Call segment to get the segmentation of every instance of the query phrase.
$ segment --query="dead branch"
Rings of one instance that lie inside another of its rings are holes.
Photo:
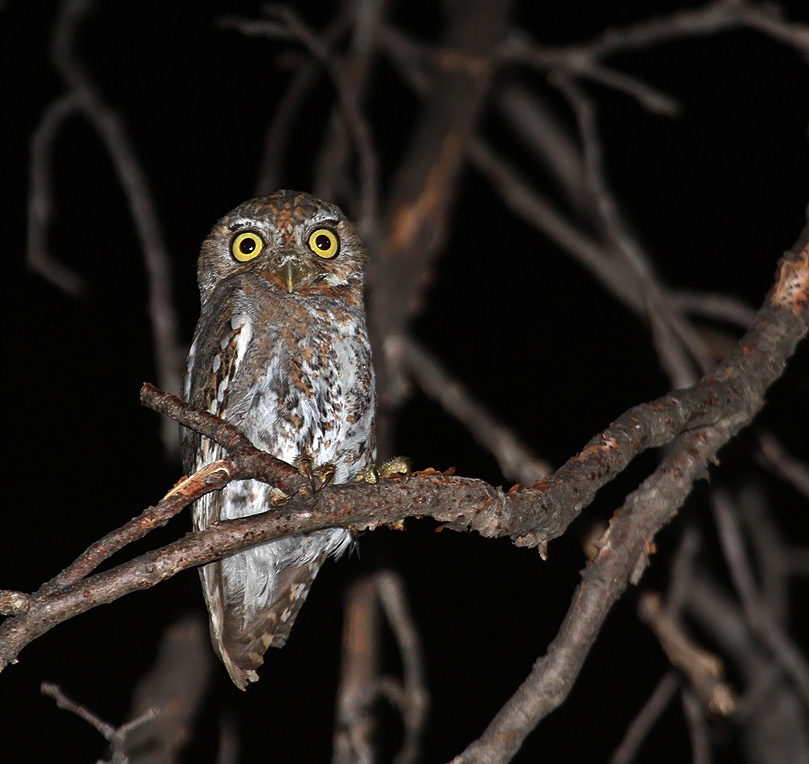
[[[453,764],[507,762],[540,720],[564,701],[610,608],[630,582],[637,582],[646,566],[652,538],[681,506],[694,481],[706,475],[707,464],[715,459],[717,451],[743,426],[742,419],[751,418],[762,403],[765,387],[781,373],[773,366],[770,372],[754,382],[756,375],[747,378],[756,390],[748,389],[750,407],[741,419],[726,408],[727,417],[700,429],[692,429],[678,436],[657,469],[627,499],[605,535],[598,555],[584,570],[570,609],[558,634],[522,685],[500,710],[481,737],[453,760]],[[809,229],[808,225],[802,233],[793,254],[782,261],[776,283],[768,296],[768,305],[782,304],[788,324],[794,319],[804,334],[809,323]],[[696,387],[734,378],[737,364],[743,365],[760,341],[773,330],[784,339],[779,328],[763,315],[768,309],[764,308],[732,356]],[[792,352],[798,336],[787,342]]]
[[[454,761],[508,761],[540,719],[560,704],[571,687],[608,611],[630,582],[638,580],[647,562],[652,539],[683,503],[695,480],[704,477],[718,450],[755,415],[763,403],[764,390],[780,375],[809,321],[809,225],[795,250],[781,260],[774,286],[753,325],[726,362],[693,387],[629,410],[551,477],[528,489],[504,493],[480,481],[430,473],[368,485],[350,484],[325,488],[315,494],[302,489],[281,509],[219,524],[54,592],[38,592],[30,597],[28,612],[8,618],[0,628],[0,667],[14,661],[27,644],[68,618],[132,592],[153,586],[183,570],[217,559],[233,551],[286,535],[341,525],[367,529],[413,516],[432,516],[455,530],[472,529],[487,537],[509,537],[518,545],[545,547],[550,539],[558,536],[603,485],[646,448],[674,442],[658,468],[627,500],[604,536],[597,557],[588,564],[560,632],[516,694],[504,706],[481,737]],[[253,466],[241,475],[271,480],[273,475],[291,476],[289,465],[259,457],[226,426],[222,427],[215,417],[191,410],[173,397],[147,388],[143,396],[188,426],[204,427],[206,436],[236,445],[231,457],[239,470],[240,459]]]

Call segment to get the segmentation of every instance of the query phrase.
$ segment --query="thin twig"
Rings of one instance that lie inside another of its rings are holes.
[[[128,737],[143,725],[155,719],[158,715],[158,711],[153,708],[146,709],[141,715],[117,728],[109,724],[85,707],[69,698],[57,685],[45,682],[41,686],[41,692],[55,700],[58,707],[73,713],[96,729],[110,744],[112,756],[109,764],[131,764],[125,748]]]
[[[27,225],[28,242],[26,260],[28,266],[67,293],[78,297],[85,289],[85,282],[76,272],[54,259],[48,248],[47,237],[52,215],[53,199],[51,172],[51,152],[58,132],[66,119],[77,111],[78,103],[73,94],[69,93],[61,96],[50,104],[44,112],[31,140],[31,154],[29,174],[29,191]]]
[[[265,11],[274,15],[282,22],[280,26],[276,23],[264,21],[258,22],[232,18],[222,19],[220,25],[250,34],[260,34],[273,38],[281,37],[295,40],[302,44],[311,55],[322,64],[333,85],[358,158],[359,166],[358,174],[360,187],[359,226],[366,243],[372,246],[377,228],[378,178],[378,162],[369,127],[357,101],[355,90],[339,62],[335,59],[328,45],[290,8],[271,4],[263,6]]]
[[[790,677],[802,696],[804,704],[809,708],[809,665],[796,645],[773,620],[761,603],[755,582],[752,577],[743,539],[730,497],[725,491],[715,490],[712,494],[712,501],[718,533],[727,565],[742,603],[746,619],[752,629],[767,644],[782,667]]]
[[[77,106],[93,125],[107,150],[127,200],[142,251],[148,280],[148,306],[152,329],[157,375],[160,387],[171,392],[179,392],[181,386],[182,357],[174,308],[170,259],[148,184],[124,125],[115,112],[102,99],[95,84],[78,59],[74,50],[78,26],[94,4],[94,0],[64,0],[55,28],[53,52],[54,64],[63,77]],[[168,454],[177,454],[179,446],[177,428],[163,423],[162,438]]]
[[[388,572],[377,575],[376,582],[377,592],[388,622],[396,639],[403,667],[403,675],[401,699],[397,705],[403,717],[404,731],[404,739],[401,747],[394,760],[394,764],[411,764],[419,758],[421,740],[426,722],[429,700],[419,634],[409,608],[401,579],[393,573]]]
[[[695,644],[684,631],[682,626],[664,607],[658,594],[651,592],[646,592],[641,596],[638,609],[641,619],[653,630],[672,665],[684,672],[704,709],[715,716],[727,717],[733,714],[736,702],[734,693],[728,684],[723,681],[724,666],[720,658]]]
[[[688,728],[692,751],[692,764],[711,764],[711,752],[710,737],[703,709],[698,698],[687,686],[681,689],[681,696],[684,713]]]
[[[54,699],[58,708],[66,710],[78,716],[93,727],[107,740],[111,740],[115,732],[115,728],[109,724],[85,707],[72,700],[64,694],[60,687],[53,683],[43,682],[40,687],[41,693]]]
[[[481,445],[494,455],[503,474],[508,479],[529,486],[551,474],[553,470],[549,464],[535,456],[516,434],[487,411],[458,380],[451,377],[435,358],[410,337],[392,336],[386,340],[385,349],[386,355],[394,356],[394,362],[411,375],[426,394],[438,401],[445,410],[463,424]]]
[[[610,759],[610,764],[629,764],[633,761],[652,728],[668,707],[681,684],[681,679],[675,671],[669,670],[658,683],[649,698],[628,727],[624,737]]]

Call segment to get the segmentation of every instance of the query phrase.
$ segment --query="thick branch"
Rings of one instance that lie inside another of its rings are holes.
[[[794,253],[781,260],[776,282],[756,320],[730,358],[689,392],[694,392],[720,384],[731,384],[737,393],[714,411],[720,417],[711,425],[680,435],[657,469],[628,498],[605,535],[597,557],[587,565],[559,633],[518,690],[500,710],[482,736],[453,760],[453,764],[508,762],[538,723],[565,700],[609,611],[631,581],[636,583],[645,568],[654,535],[668,522],[684,502],[696,480],[707,475],[707,464],[715,460],[718,450],[750,420],[763,403],[764,392],[781,374],[787,359],[809,326],[809,226],[805,227]]]

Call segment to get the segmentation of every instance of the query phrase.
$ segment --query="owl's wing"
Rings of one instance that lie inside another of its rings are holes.
[[[231,399],[244,397],[244,390],[238,390],[236,379],[250,338],[244,326],[233,320],[233,299],[235,294],[216,293],[202,312],[189,353],[184,393],[187,401],[197,408],[213,413],[239,427],[241,417],[239,407],[231,407]],[[246,623],[244,608],[234,601],[233,573],[229,575],[221,560],[199,568],[205,601],[209,612],[212,643],[236,685],[242,689],[258,678],[254,670],[262,661],[264,649],[258,649],[249,634],[258,635],[262,633],[257,624]],[[226,455],[222,447],[193,431],[182,428],[182,456],[185,473],[190,474]],[[231,501],[229,487],[202,497],[194,504],[192,513],[194,530],[201,530],[220,520],[235,515],[224,506]],[[261,511],[265,507],[259,506],[253,511]]]
[[[234,683],[242,689],[258,678],[255,670],[264,663],[264,654],[269,647],[281,648],[285,644],[293,624],[319,569],[325,558],[325,553],[321,553],[316,559],[306,565],[284,568],[278,571],[275,583],[276,599],[268,606],[256,611],[245,621],[225,609],[221,632],[221,641],[217,646],[221,657]],[[215,574],[222,576],[222,565],[216,568]]]

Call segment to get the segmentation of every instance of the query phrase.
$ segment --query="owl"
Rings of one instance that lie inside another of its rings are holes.
[[[375,390],[363,297],[366,254],[355,227],[336,206],[304,193],[280,191],[244,202],[220,220],[203,243],[197,267],[202,311],[189,352],[184,390],[186,401],[239,427],[256,446],[310,474],[327,474],[336,483],[349,482],[374,464]],[[278,539],[231,555],[200,568],[213,645],[235,684],[242,689],[259,678],[256,672],[268,647],[282,647],[324,558],[344,552],[352,542],[347,529],[330,529]],[[233,483],[198,500],[193,508],[194,527],[201,530],[220,520],[264,512],[285,499],[279,490],[252,479]],[[190,430],[183,431],[183,463],[188,474],[226,455],[221,447]]]

